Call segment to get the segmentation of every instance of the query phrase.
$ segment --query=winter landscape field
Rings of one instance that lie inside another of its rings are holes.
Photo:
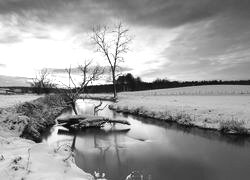
[[[15,95],[1,95],[0,93],[0,108],[4,108],[19,104],[27,101],[31,101],[40,97],[42,97],[41,95],[31,94]]]
[[[132,95],[137,96],[135,95],[144,96],[160,96],[179,95],[193,95],[197,96],[204,95],[210,96],[227,95],[249,95],[250,93],[250,86],[246,85],[204,85],[202,86],[192,86],[176,88],[162,89],[152,90],[148,91],[128,92],[124,92],[120,94],[123,95]]]
[[[153,0],[8,0],[0,0],[0,156],[0,180],[217,180],[240,180],[250,179],[250,34],[250,0]]]
[[[156,119],[156,121],[171,121],[189,127],[195,126],[201,128],[219,130],[223,129],[225,133],[249,133],[250,123],[250,111],[248,107],[250,106],[250,99],[249,92],[250,86],[224,85],[219,85],[215,86],[200,86],[179,88],[129,92],[122,92],[118,94],[119,98],[118,102],[111,105],[110,108],[116,111],[127,113],[143,117],[148,117]],[[18,137],[20,133],[17,129],[13,128],[13,121],[23,121],[22,114],[16,114],[12,107],[16,107],[26,101],[31,101],[43,96],[31,95],[1,95],[1,112],[0,119],[1,127],[0,131],[1,139],[1,159],[0,163],[1,171],[1,178],[19,179],[21,177],[28,179],[37,179],[51,177],[54,179],[62,179],[62,171],[66,172],[63,178],[68,179],[82,178],[91,179],[91,176],[78,169],[71,161],[63,161],[67,157],[70,151],[68,148],[71,140],[62,141],[63,147],[59,148],[58,143],[49,145],[45,144],[37,144],[32,141],[26,140]],[[110,94],[91,94],[87,97],[106,99],[110,99]],[[54,164],[52,169],[46,165],[47,160]]]
[[[249,130],[250,126],[250,109],[246,107],[250,106],[250,98],[249,94],[250,86],[224,85],[200,86],[166,89],[132,92],[124,92],[119,94],[120,98],[119,102],[115,105],[115,109],[123,111],[139,111],[137,113],[151,117],[166,119],[170,119],[174,121],[178,121],[182,124],[192,125],[204,128],[219,129],[228,124],[230,127],[230,123],[244,127]],[[189,121],[182,121],[188,117]]]

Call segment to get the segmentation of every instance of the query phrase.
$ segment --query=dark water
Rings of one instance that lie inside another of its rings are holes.
[[[98,114],[101,115],[119,119],[127,119],[131,124],[131,126],[121,125],[117,125],[112,128],[108,126],[104,129],[88,129],[76,133],[75,149],[76,155],[75,159],[78,166],[85,171],[93,174],[95,172],[105,173],[105,178],[113,180],[124,180],[131,172],[136,171],[141,177],[137,179],[150,180],[220,180],[250,179],[250,139],[248,138],[233,136],[222,136],[221,134],[211,131],[207,131],[195,128],[187,128],[179,127],[175,124],[165,123],[150,119],[141,118],[115,113],[107,108]],[[51,128],[50,133],[44,137],[44,141],[51,143],[73,138],[74,134],[61,127]],[[78,101],[78,111],[83,114],[93,114],[93,103],[99,104],[97,101],[89,100],[84,101]],[[130,130],[126,130],[129,126]]]

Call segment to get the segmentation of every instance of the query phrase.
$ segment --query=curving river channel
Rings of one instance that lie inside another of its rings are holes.
[[[174,123],[162,122],[152,119],[141,118],[114,112],[106,108],[98,114],[100,115],[120,119],[127,119],[131,124],[131,126],[123,125],[115,125],[115,127],[105,126],[104,130],[91,128],[73,134],[62,127],[53,127],[50,132],[44,135],[43,141],[49,144],[66,140],[71,139],[75,136],[75,160],[78,167],[89,173],[93,174],[97,172],[101,174],[105,173],[105,177],[110,180],[121,180],[130,179],[131,173],[139,177],[136,179],[151,180],[223,180],[250,179],[250,138],[234,136],[225,136],[213,131],[203,130],[196,128],[185,128]],[[76,103],[79,114],[93,114],[93,104],[98,104],[100,101],[90,100],[80,100]],[[112,102],[104,102],[109,104]],[[68,112],[61,115],[66,115]]]

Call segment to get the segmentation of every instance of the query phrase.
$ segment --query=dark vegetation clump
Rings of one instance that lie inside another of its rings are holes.
[[[222,133],[237,134],[241,134],[243,135],[248,133],[248,131],[244,126],[244,121],[231,120],[229,121],[224,121],[220,123],[220,130]]]
[[[61,113],[65,108],[64,103],[65,105],[65,102],[62,96],[57,94],[52,94],[54,95],[47,95],[36,100],[30,102],[26,102],[16,107],[16,112],[23,115],[28,117],[28,121],[25,126],[21,134],[21,137],[28,139],[34,140],[36,142],[40,142],[41,140],[41,133],[45,131],[47,127],[51,126],[55,124],[55,118],[61,114]]]
[[[190,116],[188,114],[184,113],[178,113],[176,117],[175,118],[178,123],[184,125],[188,126],[192,126],[192,120]]]

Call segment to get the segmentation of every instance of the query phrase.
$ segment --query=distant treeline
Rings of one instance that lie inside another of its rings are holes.
[[[121,76],[118,77],[117,82],[117,90],[118,92],[127,91],[133,91],[148,90],[159,89],[170,88],[183,87],[190,86],[211,85],[250,85],[250,80],[238,80],[224,81],[220,80],[200,81],[172,81],[165,79],[157,79],[152,82],[146,82],[142,81],[140,77],[134,77],[132,74],[128,73],[128,74]],[[112,85],[98,85],[94,86],[90,86],[87,88],[88,92],[93,93],[107,93],[112,92]]]
[[[117,82],[117,92],[128,91],[153,90],[154,89],[174,88],[179,87],[193,86],[208,85],[250,85],[250,80],[237,80],[225,81],[221,80],[199,81],[171,81],[167,79],[157,79],[151,82],[146,82],[142,81],[140,77],[135,77],[131,74],[129,72],[128,74],[121,76],[118,77]],[[104,85],[98,85],[88,86],[86,90],[88,94],[89,93],[110,93],[114,90],[112,84],[106,84]],[[15,90],[19,89],[20,90],[15,92],[29,93],[37,93],[39,89],[32,87],[4,87],[2,88],[7,88],[11,90]],[[54,93],[61,92],[64,90],[60,89],[50,88],[44,88],[41,93]]]

